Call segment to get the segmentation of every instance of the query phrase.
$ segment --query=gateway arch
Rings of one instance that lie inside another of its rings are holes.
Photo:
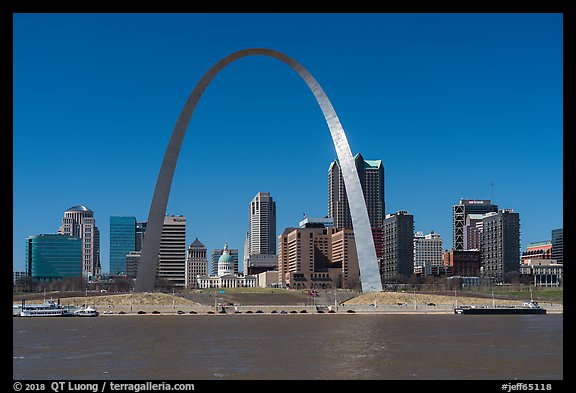
[[[153,291],[155,282],[162,229],[174,172],[181,147],[190,119],[201,96],[214,77],[229,64],[243,57],[259,55],[272,57],[284,62],[300,75],[314,95],[323,113],[331,134],[342,171],[348,199],[354,231],[360,274],[361,287],[364,292],[381,291],[382,287],[369,219],[362,189],[351,151],[345,133],[333,107],[320,85],[302,65],[292,58],[278,51],[262,48],[254,48],[237,51],[225,57],[210,68],[197,84],[188,98],[175,126],[167,147],[155,188],[149,212],[146,231],[141,254],[135,286],[135,292]]]

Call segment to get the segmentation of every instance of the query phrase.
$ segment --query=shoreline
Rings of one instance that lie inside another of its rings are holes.
[[[325,297],[318,299],[294,302],[292,297],[278,298],[269,298],[264,292],[257,299],[252,296],[244,297],[240,294],[232,298],[214,297],[193,299],[161,293],[127,294],[119,294],[96,296],[57,298],[61,305],[92,306],[99,312],[99,316],[139,316],[226,315],[279,315],[302,314],[312,315],[321,314],[401,315],[439,315],[454,314],[454,308],[460,306],[483,307],[499,306],[504,307],[516,307],[522,305],[520,301],[474,297],[455,297],[442,295],[420,294],[401,292],[383,292],[376,294],[363,294],[338,302],[335,295],[333,302]],[[546,310],[548,314],[563,314],[563,304],[550,301],[539,301],[540,306]],[[40,304],[41,300],[27,300],[28,304]],[[22,302],[13,300],[13,306],[19,306]],[[279,299],[282,303],[275,304]],[[254,299],[260,302],[255,304]],[[206,301],[210,299],[211,305]]]
[[[280,308],[277,312],[265,311],[261,311],[261,307],[257,309],[237,312],[230,310],[223,312],[219,312],[212,309],[206,309],[200,310],[196,308],[193,312],[181,310],[181,314],[174,310],[166,311],[153,310],[157,312],[140,310],[136,311],[101,311],[97,309],[100,314],[96,317],[81,317],[85,318],[112,317],[184,317],[207,316],[232,316],[236,317],[265,316],[290,316],[301,315],[305,316],[316,315],[456,315],[453,308],[428,309],[424,305],[422,309],[400,309],[386,308],[378,310],[353,310],[349,308],[332,312],[328,311],[322,311],[320,312],[303,307],[299,307],[298,310],[292,309],[284,310]],[[546,308],[546,315],[563,315],[563,308],[560,304],[555,306]],[[14,318],[30,318],[26,317],[14,316]],[[305,309],[307,312],[300,312]],[[52,318],[50,317],[39,317],[42,318]]]

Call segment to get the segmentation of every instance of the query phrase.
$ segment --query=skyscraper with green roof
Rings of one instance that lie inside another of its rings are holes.
[[[384,168],[382,160],[365,160],[361,154],[357,153],[354,158],[365,200],[370,222],[372,228],[382,228],[385,216],[384,175]],[[352,221],[341,168],[339,161],[335,160],[330,165],[328,173],[329,178],[328,207],[328,217],[334,218],[334,226],[338,228],[352,228]]]

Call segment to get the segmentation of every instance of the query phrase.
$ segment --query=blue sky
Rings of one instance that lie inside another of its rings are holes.
[[[165,148],[183,105],[197,82],[214,63],[234,51],[252,47],[266,47],[286,53],[306,67],[324,88],[344,126],[353,154],[360,152],[367,159],[381,159],[385,167],[386,214],[405,209],[414,216],[416,231],[441,233],[445,249],[452,247],[452,206],[462,198],[491,199],[501,208],[511,208],[520,213],[522,250],[531,242],[551,239],[550,230],[563,227],[562,14],[467,14],[14,14],[13,244],[14,268],[23,271],[26,236],[56,232],[67,207],[82,204],[93,210],[101,235],[101,256],[103,271],[109,270],[109,216],[131,215],[145,222]],[[327,214],[327,170],[336,153],[321,111],[302,79],[286,65],[269,57],[250,57],[236,61],[221,72],[208,87],[192,117],[178,161],[167,212],[187,216],[187,244],[197,237],[210,249],[221,248],[226,241],[241,252],[248,223],[248,204],[258,191],[269,191],[277,204],[277,232],[298,224],[304,214],[321,217]]]

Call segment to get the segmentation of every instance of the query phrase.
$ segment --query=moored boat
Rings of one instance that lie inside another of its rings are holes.
[[[65,306],[60,304],[58,300],[57,304],[54,300],[49,300],[41,304],[27,304],[24,302],[20,305],[13,305],[13,316],[28,317],[58,317],[81,316],[97,316],[98,314],[95,309],[89,307],[83,308],[76,306]],[[84,309],[85,312],[81,314],[77,314]]]
[[[455,314],[484,315],[504,315],[508,314],[517,315],[546,314],[546,309],[540,307],[536,301],[529,301],[520,306],[499,306],[485,307],[463,306],[454,308]]]
[[[99,315],[99,313],[95,308],[91,306],[87,306],[87,307],[75,311],[75,316],[84,317],[95,317]]]
[[[24,304],[21,306],[19,316],[24,317],[34,317],[41,316],[46,317],[61,316],[65,316],[67,309],[63,306],[57,303],[52,300],[49,300],[44,303],[40,304]]]

